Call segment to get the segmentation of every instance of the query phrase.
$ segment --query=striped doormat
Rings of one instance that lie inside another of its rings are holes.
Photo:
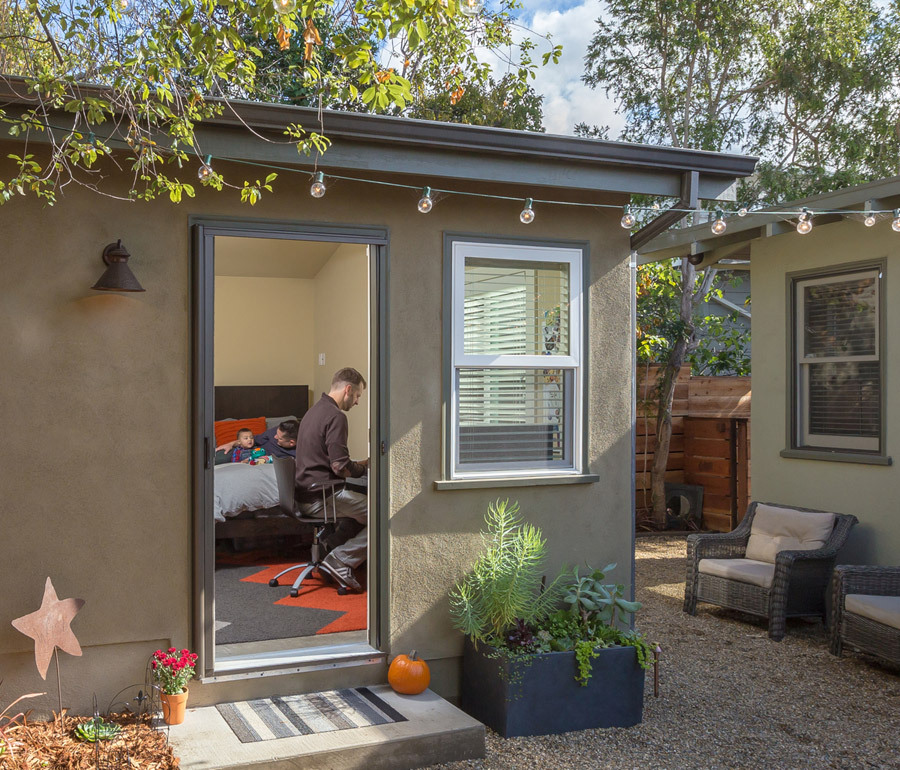
[[[283,696],[220,704],[216,708],[241,742],[246,743],[398,722],[408,721],[403,715],[365,687],[298,695]]]

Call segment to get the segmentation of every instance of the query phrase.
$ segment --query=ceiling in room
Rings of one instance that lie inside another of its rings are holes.
[[[263,277],[275,277],[312,279],[342,244],[335,242],[324,242],[252,237],[239,237],[217,236],[215,240],[215,275],[220,276]]]

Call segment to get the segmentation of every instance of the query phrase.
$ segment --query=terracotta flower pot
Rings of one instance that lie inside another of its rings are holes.
[[[184,720],[186,707],[186,703],[188,696],[188,690],[186,687],[182,692],[174,695],[160,693],[160,699],[162,707],[163,720],[166,724],[171,725],[181,724]]]

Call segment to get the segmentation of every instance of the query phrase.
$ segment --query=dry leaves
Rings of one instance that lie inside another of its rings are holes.
[[[87,718],[57,717],[51,722],[35,722],[11,728],[5,732],[11,744],[0,757],[0,767],[4,770],[42,770],[47,767],[56,770],[94,770],[97,765],[95,744],[78,741],[73,734],[75,726]],[[137,770],[175,770],[180,765],[167,741],[166,733],[151,728],[147,717],[136,717],[130,714],[112,714],[108,719],[123,726],[116,740],[100,742],[99,749],[102,763],[111,767],[133,768]]]

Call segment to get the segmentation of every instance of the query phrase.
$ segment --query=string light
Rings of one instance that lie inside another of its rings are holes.
[[[716,235],[719,235],[725,232],[727,226],[724,219],[724,215],[721,209],[715,210],[715,218],[710,230]]]
[[[796,227],[797,232],[800,234],[807,234],[811,231],[812,227],[811,214],[807,208],[803,208],[798,220]]]
[[[626,206],[622,217],[620,221],[621,226],[626,229],[630,229],[635,226],[636,220],[634,216],[629,207]]]
[[[865,226],[870,227],[874,226],[876,223],[876,217],[874,213],[870,212],[865,216],[864,222]]]
[[[894,209],[893,214],[892,229],[896,232],[900,232],[900,208]]]
[[[198,171],[198,179],[205,184],[212,176],[214,172],[211,163],[211,155],[207,155]]]
[[[273,0],[273,6],[276,12],[281,15],[285,15],[293,13],[297,7],[297,0]]]
[[[433,201],[431,197],[431,188],[427,186],[422,189],[422,196],[419,200],[417,206],[419,212],[424,213],[429,213],[433,207]]]
[[[524,224],[529,224],[533,222],[535,218],[535,214],[532,207],[534,199],[530,198],[525,199],[524,207],[519,215],[520,221]]]
[[[746,207],[742,207],[738,209],[737,214],[740,217],[746,217],[748,213],[748,209]]]
[[[463,0],[460,4],[460,10],[464,15],[472,17],[479,15],[484,8],[485,4],[484,0]]]
[[[316,198],[321,198],[325,195],[326,189],[323,172],[320,171],[315,173],[314,181],[310,187],[310,194]]]

